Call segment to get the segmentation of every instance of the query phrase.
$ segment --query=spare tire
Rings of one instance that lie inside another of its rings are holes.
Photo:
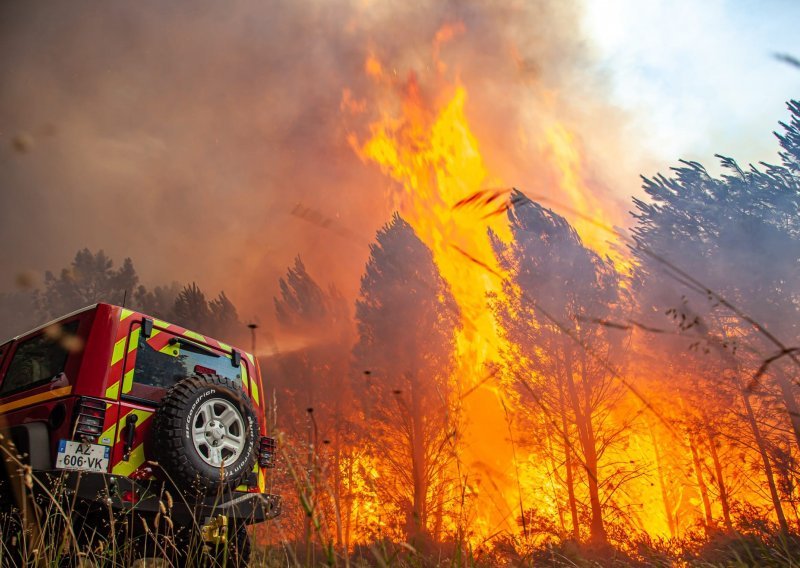
[[[196,374],[180,381],[169,390],[155,414],[153,428],[153,455],[168,478],[180,489],[195,488],[202,492],[232,489],[239,485],[253,469],[256,459],[258,424],[252,404],[239,385],[230,379],[214,374]]]

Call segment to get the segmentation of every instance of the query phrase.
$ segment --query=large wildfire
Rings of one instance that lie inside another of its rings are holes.
[[[233,18],[216,2],[204,3],[193,18],[119,6],[111,19],[97,14],[74,23],[71,5],[32,18],[63,42],[69,65],[54,71],[36,33],[13,36],[6,53],[32,54],[30,69],[9,59],[0,68],[8,76],[4,132],[19,132],[3,165],[12,181],[2,203],[7,211],[43,211],[40,216],[6,215],[6,241],[20,244],[0,252],[20,283],[15,293],[0,292],[0,316],[25,322],[26,312],[60,316],[83,285],[97,295],[96,269],[110,282],[99,300],[128,301],[147,312],[197,316],[191,324],[234,335],[231,343],[254,346],[271,399],[268,419],[280,442],[280,460],[269,481],[285,500],[283,517],[256,530],[255,543],[282,544],[298,565],[357,554],[427,553],[504,559],[518,566],[549,547],[610,549],[642,561],[644,550],[681,559],[722,535],[793,535],[800,533],[800,409],[797,388],[800,371],[800,228],[797,215],[800,162],[800,106],[794,103],[779,136],[781,164],[748,169],[725,157],[719,178],[690,160],[662,176],[640,179],[657,160],[619,134],[629,119],[603,99],[604,82],[592,74],[578,20],[581,2],[417,2],[406,5],[355,0],[287,3],[244,0]],[[43,241],[101,249],[80,251],[71,269],[47,274],[40,286],[23,267]],[[204,309],[175,309],[190,291]],[[133,256],[142,279],[128,262],[112,269],[110,257]],[[54,187],[43,206],[29,186]],[[168,42],[163,61],[141,63]],[[226,293],[205,296],[194,282]]]
[[[389,234],[406,222],[428,250],[447,288],[434,292],[441,300],[451,293],[456,323],[450,367],[428,368],[421,380],[435,386],[436,404],[422,411],[402,397],[426,389],[407,375],[349,369],[375,395],[353,419],[377,445],[327,449],[306,464],[308,471],[323,472],[328,489],[321,491],[313,473],[300,487],[307,510],[320,524],[306,527],[306,540],[316,533],[348,548],[380,538],[409,539],[419,546],[421,534],[485,551],[510,538],[523,548],[562,539],[629,545],[636,534],[657,539],[679,539],[734,527],[735,516],[755,515],[786,526],[784,507],[794,500],[792,465],[771,469],[766,447],[790,443],[777,432],[786,427],[786,416],[771,415],[769,427],[756,423],[767,409],[764,394],[735,375],[735,369],[755,365],[754,348],[747,359],[738,360],[734,345],[754,329],[744,313],[715,313],[728,300],[620,230],[621,212],[610,202],[601,200],[578,134],[552,112],[540,128],[535,160],[549,184],[527,194],[491,167],[484,144],[472,126],[469,86],[442,56],[443,45],[468,32],[462,23],[444,25],[435,35],[425,69],[401,69],[372,49],[362,64],[368,83],[363,93],[346,87],[340,103],[345,120],[373,115],[366,128],[349,130],[347,142],[366,167],[377,166],[386,178],[386,197],[399,216],[380,233],[361,286],[363,296],[380,276],[380,254],[389,254]],[[661,326],[635,318],[630,298],[645,289],[643,281],[660,270],[683,285],[698,288],[711,307],[703,321],[703,309],[683,296],[666,300]],[[425,412],[441,412],[446,418],[437,447],[420,447],[419,430]],[[359,362],[365,349],[381,349],[366,310],[358,313],[361,341],[354,351]],[[745,422],[735,425],[717,417],[703,401],[704,395],[735,406]],[[381,410],[381,389],[391,389],[397,405],[397,431]],[[391,343],[418,332],[398,322],[384,322],[398,327],[386,336]],[[547,258],[526,257],[521,240],[542,251]],[[380,302],[363,298],[357,310],[380,309]],[[728,383],[703,375],[721,373]],[[327,432],[344,427],[334,419]],[[317,432],[319,416],[307,423]],[[532,234],[527,223],[542,223]],[[795,394],[783,392],[789,406]],[[539,268],[529,271],[525,258]],[[388,256],[390,266],[402,260]],[[686,357],[689,367],[675,363]]]
[[[636,535],[669,540],[733,527],[735,515],[758,515],[785,525],[783,506],[794,499],[792,465],[771,470],[766,447],[790,443],[776,432],[786,427],[786,416],[771,415],[769,427],[756,423],[768,408],[762,393],[746,385],[734,369],[752,366],[758,359],[737,360],[733,346],[753,329],[742,316],[715,312],[724,298],[619,229],[622,216],[613,203],[601,200],[578,135],[553,113],[542,117],[538,144],[524,139],[548,184],[525,194],[491,167],[484,144],[471,124],[469,87],[441,56],[443,46],[468,30],[458,22],[444,26],[435,35],[425,69],[402,69],[371,51],[362,64],[368,87],[344,90],[340,105],[346,119],[374,115],[366,128],[350,130],[347,142],[366,167],[377,166],[386,178],[386,198],[399,216],[379,234],[362,286],[357,316],[361,337],[349,373],[358,382],[366,379],[370,402],[351,419],[368,432],[374,443],[346,448],[340,417],[321,427],[319,414],[308,422],[344,444],[307,459],[306,470],[324,472],[324,482],[311,475],[300,490],[321,535],[347,547],[385,537],[420,543],[420,535],[487,551],[508,537],[524,548],[559,539],[627,544]],[[441,300],[452,293],[454,304],[441,303],[456,316],[450,366],[424,367],[437,404],[418,408],[403,397],[425,389],[406,375],[357,367],[365,351],[380,349],[379,336],[393,343],[418,332],[400,323],[385,336],[369,328],[368,309],[381,309],[381,302],[365,297],[380,289],[381,261],[396,269],[405,259],[391,256],[389,235],[405,222],[425,245],[447,288],[433,291]],[[669,277],[699,289],[707,305],[661,290],[657,324],[634,317],[631,296],[649,297]],[[417,438],[426,412],[443,413],[442,435],[427,446]],[[735,406],[745,422],[731,426],[704,405],[704,395]],[[523,246],[539,247],[543,257],[527,256]],[[306,539],[314,539],[315,528],[306,524]],[[384,399],[380,389],[390,389],[395,399]],[[764,478],[773,490],[771,498],[764,490]]]
[[[467,117],[468,89],[458,81],[441,86],[441,74],[435,91],[424,93],[417,76],[412,70],[405,76],[385,75],[383,64],[373,54],[365,61],[364,70],[389,96],[388,100],[375,101],[383,118],[371,124],[368,138],[361,142],[352,134],[349,141],[362,160],[375,163],[394,181],[387,197],[434,254],[436,265],[450,287],[460,309],[462,327],[457,336],[455,383],[467,424],[463,433],[465,470],[462,480],[475,499],[469,535],[473,544],[482,544],[501,531],[522,531],[523,509],[535,504],[539,511],[556,519],[559,515],[558,495],[553,495],[552,466],[522,448],[515,448],[508,407],[511,403],[493,366],[505,348],[486,298],[501,292],[501,282],[509,277],[496,262],[488,236],[489,230],[505,241],[512,239],[505,213],[512,205],[512,190],[502,186],[504,181],[489,171]],[[601,254],[608,254],[616,238],[607,217],[583,178],[581,152],[576,136],[555,120],[545,131],[544,154],[557,174],[558,186],[551,191],[555,202],[574,212],[573,222],[584,242]],[[441,73],[448,66],[437,57],[442,43],[465,31],[463,24],[444,25],[434,37],[432,53],[433,67]],[[639,515],[640,529],[661,535],[667,535],[663,520]],[[636,454],[639,460],[643,451],[652,452],[652,441],[637,441]],[[631,497],[634,502],[642,502],[650,486],[649,481],[641,493]]]

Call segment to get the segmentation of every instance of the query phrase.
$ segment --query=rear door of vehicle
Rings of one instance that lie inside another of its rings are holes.
[[[141,320],[133,323],[129,336],[120,395],[120,417],[117,442],[112,459],[112,473],[137,478],[151,478],[154,472],[148,461],[152,443],[157,443],[151,431],[156,408],[166,394],[169,388],[182,379],[196,373],[217,374],[241,382],[245,373],[245,390],[247,383],[247,366],[244,357],[238,367],[233,365],[230,354],[205,344],[202,336],[186,337],[191,333],[166,323],[154,320],[151,328]],[[134,421],[133,426],[128,426],[128,420]]]

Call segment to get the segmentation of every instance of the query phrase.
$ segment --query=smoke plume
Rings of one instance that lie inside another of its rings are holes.
[[[184,5],[144,2],[117,4],[89,0],[75,3],[4,2],[0,8],[0,208],[2,212],[0,262],[5,276],[0,289],[13,288],[15,275],[26,269],[38,273],[66,265],[79,248],[103,249],[115,260],[131,256],[145,283],[196,281],[212,291],[224,289],[243,312],[269,319],[279,276],[298,253],[321,279],[336,282],[348,298],[355,295],[371,235],[389,218],[391,207],[384,193],[388,182],[376,168],[362,163],[347,142],[348,134],[360,134],[382,109],[373,102],[381,94],[364,65],[371,57],[400,85],[414,72],[424,96],[434,101],[443,84],[463,83],[469,90],[468,112],[494,178],[525,187],[531,195],[547,194],[558,173],[544,166],[548,154],[540,136],[556,118],[574,134],[586,157],[583,162],[585,180],[620,221],[618,199],[635,188],[612,186],[624,175],[632,181],[638,165],[618,161],[613,175],[596,165],[621,147],[613,125],[624,119],[603,106],[601,81],[590,72],[591,60],[577,26],[578,6],[572,2],[453,2],[377,3],[352,0],[287,2],[244,0],[233,3],[202,1]]]

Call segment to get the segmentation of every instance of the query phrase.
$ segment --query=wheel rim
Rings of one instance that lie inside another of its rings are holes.
[[[213,467],[220,467],[234,463],[242,453],[245,446],[245,436],[244,421],[240,412],[230,401],[218,398],[212,398],[201,404],[193,417],[193,439],[194,447],[201,459]]]

